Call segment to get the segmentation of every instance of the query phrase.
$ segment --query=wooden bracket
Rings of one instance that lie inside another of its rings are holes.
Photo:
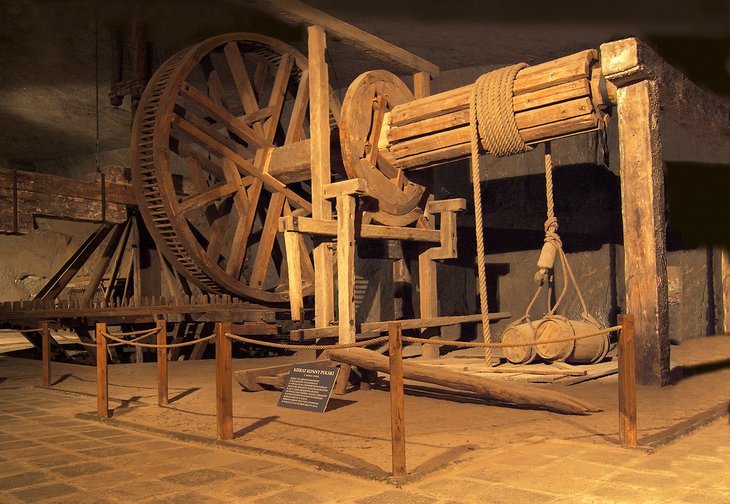
[[[368,188],[367,180],[358,178],[328,184],[323,187],[323,195],[325,199],[334,199],[340,196],[349,195],[362,195],[366,193]]]

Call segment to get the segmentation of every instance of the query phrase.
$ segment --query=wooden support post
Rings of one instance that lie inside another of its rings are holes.
[[[331,182],[330,150],[329,93],[328,69],[325,58],[326,42],[326,32],[320,26],[309,26],[308,32],[309,86],[311,183],[312,193],[312,218],[332,220],[332,204],[324,198],[324,186]],[[331,250],[327,241],[315,241],[313,253],[315,276],[315,327],[328,327],[334,318],[334,277]]]
[[[300,233],[285,230],[284,235],[287,263],[287,269],[289,293],[291,316],[292,321],[300,321],[302,316],[303,302],[301,253],[302,253]]]
[[[108,393],[108,360],[107,341],[101,332],[106,332],[107,328],[106,323],[96,323],[95,329],[96,345],[96,355],[97,363],[96,367],[97,377],[97,415],[101,418],[109,418]]]
[[[389,327],[389,355],[390,373],[391,429],[392,451],[392,476],[397,477],[406,475],[405,429],[404,406],[404,386],[402,352],[402,337],[400,324],[392,323]]]
[[[659,123],[659,87],[672,88],[672,79],[666,79],[655,54],[636,39],[626,39],[601,45],[601,62],[602,72],[609,85],[616,87],[623,228],[623,239],[625,259],[626,312],[635,316],[637,372],[638,383],[648,385],[666,385],[669,381],[670,353],[668,299],[666,261],[665,204],[664,171]]]
[[[432,249],[429,248],[419,254],[418,263],[420,318],[430,318],[438,316],[437,264],[432,257]],[[424,345],[422,348],[422,357],[426,359],[434,359],[439,357],[441,348],[437,345]],[[428,328],[421,331],[421,338],[440,337],[440,328]],[[435,217],[426,207],[424,214],[430,227],[434,228],[434,221]]]
[[[415,99],[419,99],[424,98],[430,95],[430,85],[431,75],[427,72],[417,72],[413,74],[414,86],[414,95]]]
[[[722,298],[723,320],[723,333],[727,334],[730,333],[730,248],[727,246],[723,246],[721,253],[721,280]]]
[[[158,399],[158,405],[164,405],[168,404],[168,352],[167,348],[161,348],[157,347],[157,377]],[[166,345],[167,343],[166,320],[163,319],[156,322],[158,330],[157,337],[157,345]]]
[[[220,440],[228,440],[233,439],[233,417],[232,394],[232,349],[231,340],[224,334],[230,332],[232,327],[230,322],[218,322],[215,324],[216,344],[216,406],[217,428],[217,438]]]
[[[618,348],[618,361],[619,371],[618,376],[619,398],[619,441],[623,446],[637,447],[637,415],[636,392],[636,369],[635,346],[634,320],[631,315],[623,315],[620,322],[623,327],[620,334]]]
[[[356,201],[353,195],[341,195],[336,197],[337,219],[337,268],[338,274],[337,278],[338,292],[338,343],[350,343],[355,342],[355,312],[354,295],[355,273],[355,243],[354,226]],[[342,364],[335,391],[336,394],[345,394],[351,370],[349,365]]]
[[[626,297],[626,311],[636,317],[638,372],[638,382],[648,385],[666,385],[669,379],[669,328],[666,251],[664,188],[664,176],[658,128],[658,110],[656,82],[644,80],[617,89],[618,119],[625,267]]]
[[[50,387],[51,366],[50,345],[50,331],[48,322],[43,322],[42,325],[42,386],[46,388]]]

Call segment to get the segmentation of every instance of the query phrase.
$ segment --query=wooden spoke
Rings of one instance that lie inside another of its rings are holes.
[[[205,55],[200,61],[200,65],[206,78],[206,80],[210,97],[219,105],[227,109],[229,108],[225,98],[225,94],[223,90],[223,86],[217,71],[214,66],[209,55]]]
[[[211,223],[211,234],[206,251],[207,256],[212,263],[217,263],[222,251],[224,244],[224,238],[227,227],[232,218],[231,216],[232,198],[228,198],[219,205],[218,210],[219,217]]]
[[[211,204],[217,200],[225,197],[237,191],[239,187],[235,184],[229,183],[218,185],[207,191],[188,198],[181,201],[178,205],[176,214],[180,215]]]
[[[373,116],[371,133],[367,145],[369,145],[370,149],[369,153],[367,153],[367,158],[374,167],[377,163],[378,157],[378,145],[383,122],[387,106],[387,98],[381,95],[376,97],[373,103]]]
[[[302,137],[303,130],[303,126],[309,101],[309,72],[305,70],[302,74],[292,112],[290,118],[285,140],[285,145],[300,141]]]
[[[254,90],[259,100],[260,100],[263,93],[268,72],[269,65],[264,62],[259,62],[256,66],[254,73],[253,82]]]
[[[268,106],[274,106],[274,111],[270,117],[264,122],[264,130],[269,138],[274,135],[279,121],[290,76],[293,64],[293,59],[291,54],[287,53],[282,55],[277,71]]]
[[[246,152],[243,146],[239,144],[232,139],[222,134],[214,128],[206,121],[187,111],[184,117],[177,115],[173,116],[173,124],[180,127],[180,130],[190,136],[193,140],[204,148],[215,153],[220,157],[224,157],[224,151],[218,146],[225,147],[228,151],[233,152],[240,156],[245,158]],[[178,120],[183,120],[186,124],[182,125],[178,124]]]
[[[266,214],[265,222],[263,227],[253,268],[250,282],[252,286],[262,288],[265,280],[267,270],[278,228],[278,220],[282,213],[285,196],[280,192],[272,195]]]
[[[215,120],[223,125],[230,131],[248,143],[259,147],[270,146],[270,143],[265,140],[261,134],[257,133],[251,128],[225,109],[196,88],[186,82],[181,89],[182,95],[190,99],[200,106],[204,108]]]
[[[240,99],[242,105],[246,114],[253,114],[259,111],[259,106],[241,54],[236,41],[227,43],[224,49],[225,56],[233,77]]]
[[[263,185],[259,179],[256,179],[249,189],[247,195],[250,202],[246,213],[239,212],[239,221],[237,225],[228,258],[226,269],[227,273],[233,275],[239,274],[242,266],[249,239],[255,218],[258,203]]]

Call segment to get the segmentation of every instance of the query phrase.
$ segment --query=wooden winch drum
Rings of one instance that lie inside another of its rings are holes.
[[[548,361],[563,361],[578,364],[596,363],[602,360],[608,352],[610,347],[609,333],[583,339],[561,342],[551,342],[563,339],[592,333],[602,329],[593,323],[585,321],[570,320],[560,315],[543,319],[538,323],[536,331],[536,340],[539,344],[535,347],[538,355]]]
[[[534,342],[536,337],[536,323],[525,322],[523,323],[511,325],[503,332],[501,340],[505,344],[509,343],[516,344]],[[534,361],[537,357],[536,346],[505,347],[503,350],[504,355],[509,362],[515,364],[526,364]]]

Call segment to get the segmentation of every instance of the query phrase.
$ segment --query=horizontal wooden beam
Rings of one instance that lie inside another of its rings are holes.
[[[436,78],[441,73],[438,66],[401,48],[383,40],[352,25],[297,0],[263,0],[262,4],[269,10],[281,16],[309,25],[317,25],[323,28],[331,35],[355,47],[398,66],[414,72],[425,72]]]
[[[440,243],[440,231],[438,230],[363,224],[356,227],[355,232],[358,237],[369,239],[389,239],[426,242]],[[279,232],[290,231],[321,236],[329,236],[333,237],[337,235],[337,222],[333,220],[327,220],[296,216],[286,216],[279,219]]]
[[[482,322],[481,314],[473,314],[471,315],[434,317],[417,319],[408,319],[393,321],[387,321],[365,322],[357,325],[356,331],[358,335],[362,335],[387,332],[389,323],[396,323],[400,325],[403,330],[412,329],[419,329],[433,327],[442,327],[466,323]],[[332,326],[330,327],[295,330],[290,332],[290,339],[293,341],[303,341],[312,340],[324,337],[336,336],[338,333],[338,326]],[[496,321],[512,317],[511,312],[497,312],[490,313],[488,317],[490,321]]]
[[[325,185],[323,188],[323,195],[325,199],[332,199],[346,195],[361,195],[366,193],[368,186],[367,180],[359,178],[355,178]]]

